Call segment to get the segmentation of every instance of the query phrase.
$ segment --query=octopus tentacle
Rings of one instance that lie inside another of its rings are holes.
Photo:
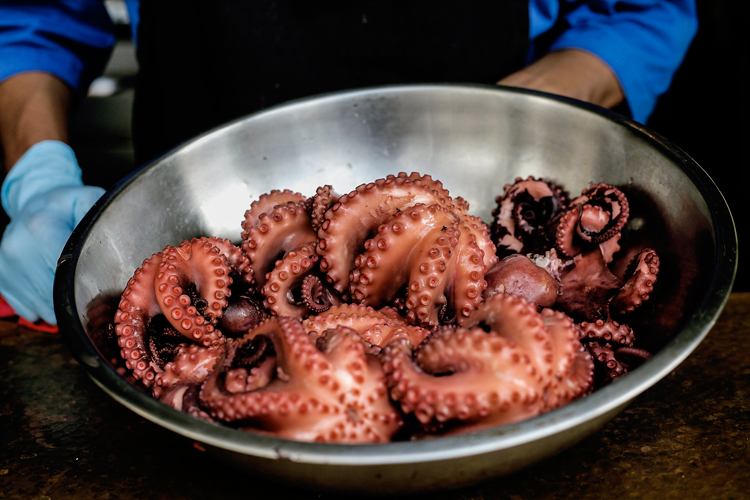
[[[326,218],[318,232],[320,239],[318,246],[318,253],[321,257],[320,266],[330,284],[340,293],[347,293],[350,272],[355,266],[355,259],[363,245],[375,232],[377,228],[401,211],[406,210],[419,204],[431,205],[436,204],[457,212],[462,212],[462,206],[457,204],[450,198],[443,196],[444,192],[431,189],[432,181],[423,184],[422,178],[390,176],[371,183],[360,185],[353,191],[341,197],[326,213]]]
[[[579,204],[583,206],[583,212],[577,230],[578,234],[585,240],[598,244],[611,238],[615,235],[619,234],[629,219],[629,204],[627,198],[621,190],[610,184],[601,183],[593,185],[582,193],[579,197],[571,201],[572,205]]]
[[[260,196],[257,200],[253,201],[249,209],[245,212],[242,224],[243,228],[256,226],[259,222],[261,214],[272,212],[275,207],[279,205],[285,205],[288,203],[305,203],[307,198],[303,195],[288,189],[282,190],[273,190]]]
[[[550,222],[562,209],[568,199],[562,189],[549,181],[530,176],[526,179],[517,178],[512,185],[508,184],[504,186],[504,194],[496,199],[497,207],[493,210],[492,237],[497,244],[500,251],[504,253],[512,252],[525,253],[536,251],[546,244],[547,227]]]
[[[546,308],[541,311],[541,315],[544,325],[550,334],[550,338],[552,346],[552,358],[551,362],[554,378],[561,379],[569,372],[572,365],[581,349],[578,330],[570,317],[559,311]]]
[[[352,296],[364,304],[379,307],[392,300],[402,284],[408,283],[406,303],[406,317],[410,322],[437,326],[439,306],[449,300],[453,309],[464,317],[481,302],[481,293],[487,284],[483,279],[486,269],[483,264],[481,250],[475,245],[468,244],[458,245],[461,239],[468,240],[471,236],[456,229],[451,225],[457,223],[455,216],[447,210],[436,205],[419,205],[407,211],[398,212],[388,223],[380,225],[377,236],[365,242],[366,251],[357,257],[355,263],[357,267],[352,273]],[[455,278],[459,272],[466,278],[460,281]],[[401,256],[393,253],[400,249]]]
[[[577,353],[570,368],[565,376],[559,382],[553,383],[546,394],[547,404],[547,409],[552,410],[560,407],[593,392],[595,381],[595,365],[594,360],[589,350],[581,348]]]
[[[277,365],[276,357],[270,340],[265,335],[260,335],[251,340],[242,343],[236,342],[227,347],[227,353],[223,363],[218,369],[224,370],[224,388],[231,393],[237,393],[255,390],[266,386],[275,376]]]
[[[552,344],[552,359],[553,377],[551,377],[545,393],[545,398],[547,402],[547,409],[557,408],[580,397],[592,390],[594,381],[594,361],[579,341],[579,331],[571,318],[561,312],[546,308],[541,311],[541,315],[546,328],[550,333]]]
[[[612,299],[610,306],[613,313],[623,314],[631,312],[649,299],[657,279],[660,264],[659,257],[653,249],[648,248],[641,251],[634,257],[626,273],[626,282]]]
[[[403,340],[393,342],[382,349],[381,358],[392,398],[400,403],[402,411],[414,414],[423,425],[459,422],[463,424],[458,430],[464,432],[523,420],[539,413],[543,404],[539,388],[529,373],[531,369],[530,362],[513,343],[494,332],[486,332],[480,328],[442,327],[432,333],[422,344],[412,360],[410,342]]]
[[[581,205],[574,205],[563,210],[553,223],[552,226],[554,233],[555,249],[564,256],[569,257],[573,257],[577,255],[581,252],[581,246],[575,242],[576,229],[583,211]]]
[[[595,362],[596,371],[597,385],[600,386],[610,383],[624,375],[627,371],[625,367],[615,356],[615,350],[602,346],[595,342],[590,342],[587,348],[590,352]]]
[[[361,333],[362,338],[373,346],[381,348],[399,339],[407,339],[412,345],[417,346],[429,335],[430,331],[424,328],[413,325],[402,325],[391,323],[383,323],[372,326]]]
[[[154,288],[154,283],[163,255],[159,252],[144,260],[141,267],[137,269],[125,288],[123,292],[114,318],[116,335],[118,336],[118,344],[127,369],[131,370],[134,378],[143,382],[147,387],[151,386],[160,367],[150,359],[150,351],[147,340],[144,336],[148,324],[153,317],[161,313],[161,309],[157,300]]]
[[[315,242],[313,241],[299,247],[286,253],[283,258],[277,261],[273,270],[267,273],[265,285],[261,289],[261,293],[265,298],[263,304],[273,314],[279,316],[290,316],[302,319],[310,314],[310,310],[299,292],[305,278],[313,272],[319,257],[315,252]]]
[[[183,344],[177,351],[172,361],[166,363],[164,370],[156,375],[155,382],[152,389],[153,396],[157,399],[161,398],[169,389],[181,384],[198,384],[203,382],[209,373],[213,370],[216,363],[223,353],[223,347],[206,348],[195,344]]]
[[[304,203],[294,203],[290,202],[283,205],[276,205],[271,212],[259,214],[257,224],[251,226],[243,224],[242,241],[241,247],[250,260],[255,277],[256,287],[261,288],[266,282],[266,275],[273,267],[277,259],[287,252],[295,250],[311,241],[317,241],[317,236],[310,226],[310,217],[306,210]]]
[[[310,274],[305,277],[302,284],[301,294],[304,301],[309,310],[314,314],[320,314],[326,311],[331,307],[342,303],[341,299],[323,283],[319,276]]]
[[[249,285],[253,283],[254,279],[252,269],[250,264],[250,260],[244,253],[241,248],[233,244],[230,240],[212,236],[213,237],[200,237],[200,241],[206,242],[219,249],[220,253],[226,257],[226,263],[236,275],[240,277],[241,281]]]
[[[636,357],[641,359],[645,361],[651,359],[652,355],[650,352],[644,349],[636,348],[628,346],[624,346],[618,348],[616,352],[617,355],[624,355]]]
[[[590,186],[551,222],[551,231],[554,235],[555,247],[564,256],[573,257],[584,251],[588,251],[596,245],[602,245],[602,251],[607,261],[611,261],[611,254],[620,249],[616,243],[603,245],[608,241],[618,236],[629,219],[629,203],[623,192],[613,185],[601,183]]]
[[[214,328],[215,321],[221,317],[228,303],[227,299],[231,294],[229,287],[232,283],[229,266],[226,265],[226,258],[219,249],[208,242],[200,239],[193,239],[182,243],[179,247],[168,246],[164,250],[154,282],[157,301],[166,308],[165,315],[173,327],[191,340],[207,346],[223,340],[222,333]],[[196,292],[203,304],[194,304],[188,292],[191,284],[195,284]]]
[[[311,226],[313,230],[317,232],[321,227],[325,219],[325,214],[331,206],[336,203],[340,196],[333,189],[331,185],[327,185],[316,188],[316,194],[306,200],[306,206],[311,218]]]
[[[407,324],[393,309],[388,307],[377,310],[371,307],[359,304],[343,304],[328,310],[326,314],[317,316],[312,316],[303,321],[303,326],[311,339],[316,340],[321,337],[326,330],[334,329],[340,326],[351,328],[358,332],[364,340],[377,347],[382,347],[395,340],[402,338],[408,338],[414,345],[418,345],[429,334],[429,330],[416,326]]]
[[[434,179],[428,174],[421,174],[417,172],[413,172],[407,175],[405,172],[401,172],[395,175],[388,175],[385,179],[397,178],[406,179],[416,183],[422,184],[435,192],[441,197],[447,200],[451,200],[451,204],[462,213],[468,213],[469,207],[469,203],[461,197],[452,197],[441,181]]]
[[[536,310],[535,306],[524,299],[511,295],[503,294],[494,296],[484,301],[476,310],[472,312],[462,325],[468,327],[479,326],[488,331],[494,331],[520,347],[530,358],[533,374],[540,385],[553,376],[555,369],[553,365],[554,354],[553,347],[553,340],[548,330],[545,326],[543,318]]]
[[[627,325],[618,323],[617,321],[599,319],[594,322],[589,323],[584,321],[579,324],[583,336],[582,340],[584,343],[591,340],[595,340],[604,347],[609,348],[623,346],[632,346],[634,338],[634,331]]]
[[[217,372],[213,372],[207,379],[201,392],[201,400],[212,416],[223,421],[241,421],[280,437],[305,441],[359,442],[387,442],[403,424],[401,418],[389,401],[381,367],[376,357],[366,355],[364,343],[353,330],[341,327],[326,333],[321,349],[315,348],[298,319],[279,317],[267,321],[246,336],[242,341],[248,341],[259,335],[271,336],[277,356],[277,377],[262,388],[247,392],[231,393],[221,386]]]

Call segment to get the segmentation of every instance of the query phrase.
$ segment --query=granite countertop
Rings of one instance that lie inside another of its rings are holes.
[[[174,499],[275,498],[316,499],[337,498],[329,494],[298,490],[257,479],[211,459],[190,441],[141,418],[109,397],[79,367],[58,335],[36,332],[7,321],[0,321],[0,499]],[[747,498],[750,494],[750,307],[750,293],[733,293],[715,326],[693,354],[674,371],[642,395],[600,431],[550,459],[516,473],[467,488],[424,495],[431,500],[456,499],[469,500],[557,498],[596,499],[611,495],[636,498]]]

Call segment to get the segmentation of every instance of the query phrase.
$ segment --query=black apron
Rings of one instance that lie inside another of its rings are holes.
[[[233,119],[288,100],[331,91],[388,84],[454,82],[491,84],[524,66],[528,45],[528,0],[462,1],[436,0],[365,0],[306,2],[291,0],[223,0],[198,2],[182,0],[141,0],[137,53],[140,67],[133,116],[133,131],[137,165],[146,162],[194,136]]]

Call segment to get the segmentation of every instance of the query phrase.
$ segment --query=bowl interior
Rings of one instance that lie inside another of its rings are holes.
[[[239,243],[243,213],[260,194],[285,187],[311,196],[319,185],[331,184],[339,194],[392,173],[416,171],[440,180],[453,196],[462,196],[471,204],[471,212],[489,222],[496,197],[517,177],[534,176],[552,180],[574,196],[593,183],[605,182],[619,186],[630,199],[631,217],[623,236],[620,262],[627,263],[629,255],[648,245],[658,251],[662,267],[652,299],[632,319],[632,327],[648,333],[651,348],[670,352],[647,363],[658,365],[632,374],[588,402],[565,410],[568,427],[581,425],[620,406],[658,380],[689,354],[710,328],[729,294],[736,264],[736,238],[727,206],[709,178],[686,154],[646,129],[615,114],[538,93],[493,87],[418,85],[359,90],[299,101],[238,120],[179,147],[108,192],[77,229],[64,254],[71,262],[66,281],[58,277],[56,292],[61,329],[77,350],[90,352],[85,361],[95,379],[112,394],[122,390],[121,400],[133,409],[185,435],[210,441],[212,433],[221,447],[224,433],[245,434],[234,448],[235,452],[273,456],[265,449],[280,441],[184,420],[156,408],[148,396],[133,395],[124,383],[116,382],[109,362],[117,353],[104,340],[99,327],[112,319],[121,291],[143,260],[166,246],[194,236],[216,235]],[[566,428],[558,417],[554,422],[541,420],[534,429],[521,425],[492,438],[495,448],[533,441],[540,425],[549,424],[548,436]],[[462,454],[471,454],[471,440],[458,441],[437,439],[425,449],[463,448]],[[308,448],[304,450],[325,449],[324,454],[341,453],[341,448]],[[342,453],[356,455],[359,446]]]

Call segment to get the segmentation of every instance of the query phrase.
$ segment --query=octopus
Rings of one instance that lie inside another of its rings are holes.
[[[517,178],[514,183],[505,185],[503,195],[496,198],[496,207],[492,214],[493,218],[491,229],[493,238],[500,253],[504,255],[511,254],[537,252],[541,249],[549,246],[549,236],[547,228],[553,219],[560,214],[567,203],[567,196],[563,189],[550,181],[531,176],[526,179]]]
[[[356,302],[374,307],[381,307],[398,299],[402,305],[409,322],[425,326],[437,326],[444,317],[464,318],[481,302],[486,283],[484,276],[489,268],[497,261],[496,248],[489,235],[489,229],[480,219],[468,213],[468,203],[461,198],[452,198],[442,184],[428,176],[413,173],[387,177],[358,187],[340,198],[326,212],[318,233],[319,239],[317,250],[326,280],[335,290]]]
[[[540,204],[545,198],[532,193],[546,193],[546,206],[555,206],[555,211],[542,211],[547,217],[527,216],[524,220],[538,221],[533,231],[516,231],[517,240],[505,233],[500,242],[511,243],[506,248],[524,249],[538,243],[545,234],[548,242],[544,256],[536,254],[512,254],[489,271],[487,295],[506,292],[523,296],[542,307],[552,307],[566,313],[582,326],[582,342],[596,360],[599,386],[612,381],[626,373],[629,366],[636,366],[651,356],[648,352],[632,346],[633,337],[622,337],[617,332],[630,327],[615,320],[625,318],[651,298],[658,276],[660,264],[658,254],[651,248],[640,249],[625,268],[624,275],[616,276],[611,267],[620,249],[621,232],[628,220],[630,211],[627,196],[614,185],[602,183],[592,185],[569,202],[565,202],[557,185],[531,177],[525,180],[517,179],[514,185],[506,187],[505,195],[498,199],[494,228],[508,226],[510,219],[499,217],[504,213],[528,213],[529,198]],[[599,325],[617,339],[631,338],[625,346],[620,342],[601,344],[601,335],[591,340],[591,324]],[[518,193],[529,192],[524,198]]]
[[[170,246],[146,259],[136,271],[123,292],[114,319],[118,344],[127,369],[147,387],[154,385],[163,386],[165,380],[186,379],[199,379],[206,370],[206,357],[216,358],[216,352],[227,339],[217,327],[226,310],[230,308],[230,315],[237,315],[232,310],[244,306],[229,303],[235,281],[240,285],[248,281],[249,268],[247,258],[227,239],[201,237],[187,240],[177,247]],[[181,375],[175,376],[175,358],[185,358],[177,372]],[[245,317],[263,314],[256,308],[250,308]],[[196,351],[188,352],[191,346],[195,346]]]
[[[399,173],[368,183],[340,196],[331,185],[320,186],[311,197],[289,190],[272,190],[251,203],[241,222],[238,244],[216,237],[194,238],[166,248],[144,260],[124,289],[114,321],[117,342],[128,372],[160,401],[197,418],[286,439],[346,443],[368,443],[468,432],[523,421],[582,398],[597,388],[616,381],[652,355],[637,346],[636,334],[623,320],[652,296],[660,262],[654,249],[642,249],[628,266],[615,266],[622,230],[630,216],[627,198],[615,185],[594,184],[573,200],[552,181],[530,177],[505,186],[490,227],[469,212],[469,204],[428,175]],[[611,269],[628,267],[622,276]]]
[[[383,350],[382,359],[392,399],[400,402],[402,411],[415,416],[424,427],[446,433],[465,432],[512,423],[527,419],[571,401],[589,391],[593,383],[593,363],[580,344],[574,322],[561,313],[546,309],[540,313],[525,299],[509,294],[498,294],[484,302],[473,312],[463,326],[445,326],[435,330],[413,353],[408,341],[402,340],[391,343]]]
[[[331,191],[321,191],[309,200],[300,194],[287,190],[275,190],[257,199],[246,212],[242,222],[241,247],[249,262],[254,285],[263,298],[263,304],[273,315],[303,318],[309,314],[322,312],[332,305],[342,302],[329,288],[324,286],[318,270],[317,233],[313,228],[320,217],[320,207],[325,206],[322,195],[330,196]]]
[[[243,383],[228,387],[225,371],[231,366],[224,357],[220,362],[221,369],[214,370],[204,383],[200,393],[201,401],[211,416],[225,422],[244,422],[253,424],[253,428],[284,438],[307,441],[332,441],[346,443],[368,443],[389,441],[403,424],[401,416],[390,401],[383,375],[383,368],[376,357],[368,353],[364,342],[354,329],[342,326],[327,330],[319,347],[312,341],[298,319],[287,317],[274,317],[261,324],[239,340],[238,348],[262,335],[271,339],[275,354],[275,375],[267,370],[247,375]]]

